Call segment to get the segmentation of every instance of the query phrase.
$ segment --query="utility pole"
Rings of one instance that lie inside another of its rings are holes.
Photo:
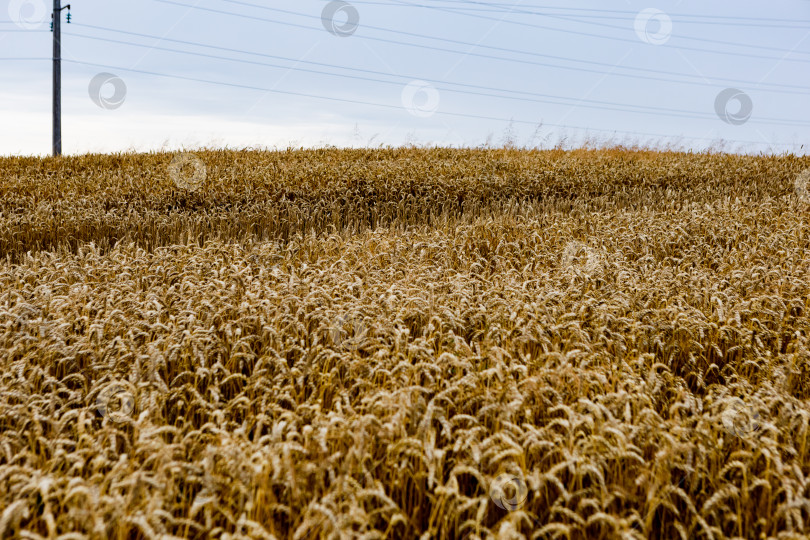
[[[53,47],[53,103],[52,107],[53,115],[53,133],[52,148],[54,156],[60,156],[62,152],[61,121],[61,11],[66,8],[70,11],[70,5],[61,8],[61,0],[54,0],[52,17]],[[68,24],[70,21],[70,15],[68,12]]]

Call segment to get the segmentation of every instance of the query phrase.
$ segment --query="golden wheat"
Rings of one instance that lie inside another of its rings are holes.
[[[502,538],[799,538],[810,534],[810,398],[808,206],[795,182],[810,165],[808,158],[678,154],[620,149],[566,152],[421,149],[327,150],[267,153],[208,151],[177,159],[169,154],[0,159],[0,537],[133,538],[497,537]],[[193,160],[192,182],[172,180]]]

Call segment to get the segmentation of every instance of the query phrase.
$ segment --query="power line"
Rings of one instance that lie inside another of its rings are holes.
[[[444,88],[438,88],[443,91],[455,93],[515,100],[525,102],[543,103],[640,114],[648,114],[671,117],[699,119],[715,119],[716,115],[686,110],[635,105],[586,99],[580,100],[573,98],[525,92],[516,92],[532,97],[522,97]],[[73,34],[77,37],[176,53],[227,61],[258,65],[301,72],[367,81],[398,86],[402,86],[401,81],[392,81],[375,78],[343,74],[263,62],[226,57],[126,41],[79,34]],[[773,125],[804,126],[808,122],[775,118],[759,117],[759,121]],[[187,44],[247,54],[254,54],[262,56],[272,56],[252,52],[192,43],[183,41]],[[500,92],[517,93],[512,90],[474,85],[464,84],[460,86]],[[371,72],[379,75],[390,76],[408,80],[413,80],[418,78],[404,75],[388,75],[382,72]],[[354,69],[313,62],[312,63],[339,69],[354,71]],[[448,83],[434,79],[422,79],[432,83],[458,85],[460,83]],[[160,37],[126,32],[148,38],[160,39]],[[295,63],[296,59],[280,57]],[[553,100],[568,100],[568,103]],[[91,25],[77,25],[99,28]],[[358,70],[366,72],[371,70]]]
[[[626,16],[621,18],[625,20],[635,18],[639,11],[590,8],[581,8],[565,6],[534,5],[522,3],[520,5],[489,2],[469,1],[465,0],[457,2],[446,0],[443,2],[452,6],[462,6],[450,8],[456,10],[506,13],[516,8],[523,10],[543,10],[543,12],[523,11],[528,14],[540,15],[549,10],[579,13],[576,17],[598,18],[615,18],[609,14],[622,14]],[[687,21],[692,22],[717,24],[717,21],[750,21],[755,27],[764,22],[799,24],[810,24],[810,20],[748,17],[721,15],[667,13],[668,16],[674,19],[686,18],[701,19],[712,19],[712,21]],[[352,0],[352,4],[361,5],[393,5],[387,2],[363,0]],[[415,7],[431,7],[426,4],[416,4],[409,2],[405,4],[397,4],[402,7],[410,6]],[[599,15],[578,15],[581,13],[599,13]],[[484,8],[467,7],[471,6],[488,6]],[[805,25],[797,28],[807,28]]]
[[[636,15],[638,11],[628,10],[621,10],[598,8],[593,8],[528,4],[521,2],[519,7],[526,9],[550,9],[580,12],[619,13]],[[685,14],[669,14],[670,16],[687,17],[695,17],[738,20],[778,22],[803,22],[810,23],[810,20],[776,19],[765,19],[757,17],[749,17],[725,15]],[[476,4],[481,5],[496,6],[506,10],[517,6],[513,3],[511,4],[494,2],[483,2],[472,0],[432,0],[437,3],[442,2],[447,4],[460,5]],[[382,4],[382,2],[374,2],[363,0],[351,0],[355,4],[368,4],[377,3]]]
[[[212,46],[205,44],[156,36],[93,25],[75,24],[77,26],[137,36],[162,41],[166,41],[226,51],[292,61],[298,63],[305,63],[352,70],[384,75],[391,75],[383,72],[354,68],[346,68],[334,65],[248,51],[223,47]],[[784,85],[741,80],[735,79],[717,78],[716,80],[735,85],[754,86],[768,86],[774,88],[767,91],[780,92],[775,89],[798,90],[797,92],[784,92],[803,95],[807,93],[807,87],[799,85]],[[525,63],[578,71],[605,73],[603,72],[563,66],[553,64],[537,63],[506,58],[508,60],[519,63]],[[677,73],[645,68],[626,67],[621,69],[630,69],[645,72],[666,74],[703,79],[696,75]],[[656,80],[686,84],[698,84],[702,86],[706,86],[704,82],[697,83],[693,81],[681,81],[670,79],[652,78]],[[584,61],[557,56],[548,55],[550,58],[603,65],[609,65],[596,62]],[[631,76],[624,74],[616,74],[618,75]],[[458,83],[446,83],[450,84],[460,84]]]
[[[418,79],[449,85],[506,92],[531,96],[548,97],[562,99],[566,98],[522,91],[446,81],[421,77],[401,75],[361,68],[340,66],[332,64],[251,51],[226,47],[217,46],[196,42],[181,40],[105,27],[95,25],[79,24],[74,23],[75,26],[136,36],[144,38],[218,50],[261,57],[319,66],[384,76],[390,76],[411,79]],[[717,79],[732,84],[750,86],[759,84],[755,82],[732,79]],[[771,85],[777,88],[792,88],[804,90],[800,94],[806,93],[804,86],[778,85]],[[591,102],[596,103],[625,106],[625,104],[591,100]],[[670,109],[653,107],[649,109],[666,110],[674,110]]]
[[[764,50],[769,50],[789,54],[810,54],[810,52],[796,51],[762,45],[753,45],[745,43],[727,42],[727,41],[678,35],[679,39],[691,41],[750,48]],[[603,23],[587,21],[577,21],[577,19],[566,16],[547,14],[528,11],[521,9],[504,10],[508,13],[532,14],[540,16],[562,20],[578,22],[589,25],[622,30],[626,30],[626,27]],[[471,15],[463,13],[460,14],[491,20],[502,20],[492,17]],[[617,38],[610,36],[599,36],[605,38],[632,42],[636,41],[623,38]],[[733,54],[737,57],[736,53],[720,51],[704,51],[719,54]],[[670,47],[688,50],[703,50],[691,48],[674,46],[670,45]],[[508,24],[517,24],[526,25],[526,23],[520,23],[513,21],[503,20]],[[770,58],[759,55],[744,55],[753,58]],[[401,4],[408,4],[407,0],[393,0]],[[437,9],[448,12],[447,8],[430,7],[430,9]],[[487,5],[487,2],[469,2],[480,5]],[[801,60],[784,59],[787,60],[801,62]],[[222,0],[225,1],[235,1],[233,0]],[[547,29],[549,27],[540,27]],[[781,60],[777,58],[772,59]]]
[[[401,106],[306,93],[289,91],[255,86],[176,75],[103,64],[64,59],[65,62],[108,69],[126,71],[168,78],[216,85],[300,97],[304,97],[358,105],[375,107],[403,111]],[[437,111],[434,114],[463,118],[494,121],[537,126],[550,126],[556,128],[603,132],[607,133],[675,139],[684,137],[657,133],[633,132],[549,123],[510,119],[465,113]],[[740,144],[780,146],[784,147],[795,146],[787,143],[764,143],[760,141],[734,140],[727,140],[726,142]],[[719,139],[702,137],[688,137],[692,140],[715,141]]]
[[[612,40],[637,44],[638,40],[612,36],[596,35],[591,33],[568,30],[547,26],[508,20],[500,18],[456,12],[465,16],[535,28],[591,37],[596,37]],[[364,25],[365,28],[387,32],[465,45],[536,56],[536,53],[454,40],[370,25]],[[810,59],[796,59],[714,50],[692,47],[668,45],[669,48],[732,56],[804,63],[810,63]],[[220,0],[224,2],[314,19],[320,20],[320,17],[284,9],[258,5],[238,0]],[[778,48],[763,46],[758,46],[698,38],[691,38],[680,36],[684,39],[703,42],[778,51],[782,53],[793,53],[794,51]],[[194,9],[209,10],[195,5],[182,4],[171,0],[157,0],[161,2],[180,5]],[[624,27],[601,23],[583,22],[586,24],[624,30]],[[453,13],[452,9],[430,6],[424,6],[430,9]],[[548,17],[564,20],[574,20],[563,16],[549,16]],[[392,0],[407,6],[407,2],[400,0]],[[509,10],[515,13],[524,13],[520,10]]]
[[[542,62],[490,55],[482,53],[460,51],[441,47],[406,42],[371,36],[356,35],[352,37],[363,39],[431,50],[517,63],[527,65],[534,65],[580,72],[585,72],[610,75],[635,79],[655,80],[672,83],[685,84],[696,84],[700,86],[706,86],[705,77],[682,73],[673,74],[666,71],[649,68],[641,68],[629,66],[618,66],[601,62],[575,59],[566,57],[519,51],[523,54],[530,54],[534,56],[578,63],[608,67],[609,71],[603,71],[579,67],[564,66]],[[155,0],[164,3],[178,5],[200,10],[257,21],[269,22],[280,25],[311,30],[319,30],[310,26],[284,21],[265,18],[179,3],[171,0]],[[806,95],[809,90],[804,86],[754,82],[751,86],[758,86],[767,91],[772,91],[767,87],[784,89],[779,92]],[[701,80],[699,81],[683,81],[679,80],[617,72],[618,69],[646,73],[661,73]],[[729,80],[716,78],[714,80]],[[463,44],[467,42],[458,42]]]
[[[794,29],[810,29],[810,20],[741,18],[742,22],[732,22],[736,17],[702,15],[668,14],[673,21],[685,24],[710,24],[714,25],[765,28]],[[572,9],[578,9],[596,12],[605,12],[598,14],[578,14],[570,16],[577,20],[584,19],[606,19],[628,21],[634,21],[639,12],[632,11],[579,8],[549,7],[537,7],[521,4],[524,13],[537,16],[562,14],[548,10],[562,11]],[[498,6],[500,7],[486,8],[466,7],[461,3],[453,3],[462,7],[453,7],[441,6],[454,11],[461,11],[491,13],[508,13],[513,5],[487,3],[486,5]],[[375,5],[396,7],[432,8],[428,5],[412,3],[395,3],[374,1],[352,0],[353,5]],[[715,20],[686,20],[700,17],[712,18]],[[543,12],[527,11],[527,9],[543,9]],[[778,23],[764,25],[762,21]],[[726,18],[731,20],[718,22],[718,20]],[[620,14],[625,15],[607,15],[603,13]]]
[[[762,45],[753,45],[745,43],[730,42],[719,40],[678,35],[678,39],[700,42],[773,51],[788,54],[810,54],[810,52],[797,51]],[[579,22],[590,25],[627,31],[627,27],[588,21],[580,21],[570,16],[529,11],[511,8],[502,10],[501,12],[508,13],[527,14],[568,21]],[[744,56],[752,58],[769,59],[782,61],[807,62],[807,60],[771,57],[759,55],[744,54],[728,51],[722,51],[708,50],[691,47],[676,46],[669,44],[670,48],[738,56]],[[455,11],[459,14],[477,18],[502,22],[506,24],[510,24],[552,30],[556,30],[550,27],[486,16],[476,15]],[[625,42],[636,43],[634,39],[621,38],[603,35],[598,37]],[[433,9],[453,13],[453,9],[431,6],[423,6],[429,9]],[[564,32],[588,36],[593,36],[587,33],[556,29]],[[411,5],[407,0],[392,0],[401,5]],[[476,4],[487,5],[483,2],[470,2]]]
[[[290,66],[245,60],[162,47],[85,35],[74,34],[78,37],[140,47],[196,56],[277,68],[295,71],[325,75],[401,86],[401,82],[395,81],[388,81],[369,77],[357,76],[301,68]],[[612,110],[624,112],[632,112],[644,114],[662,114],[666,116],[673,116],[698,119],[713,118],[713,116],[689,111],[683,111],[671,110],[671,112],[682,112],[687,114],[666,114],[666,112],[660,112],[634,110],[626,108],[611,108],[582,105],[586,107],[604,110]],[[526,102],[548,103],[563,105],[577,105],[570,103],[561,103],[545,100],[466,91],[443,88],[439,90],[469,95],[476,95],[516,100]],[[642,107],[630,105],[592,100],[583,100],[592,102],[623,107]],[[570,99],[577,102],[576,98],[566,98],[558,96],[542,96],[559,99]],[[420,79],[429,82],[444,82],[433,79]],[[806,125],[806,123],[798,122],[791,122],[791,125]],[[490,88],[496,91],[511,92],[505,89]],[[390,75],[407,79],[410,77],[398,75]],[[648,107],[643,107],[655,110],[660,108]],[[464,85],[466,86],[477,87],[474,85]]]

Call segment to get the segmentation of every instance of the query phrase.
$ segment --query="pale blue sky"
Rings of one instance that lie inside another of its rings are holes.
[[[584,138],[675,145],[700,150],[726,139],[728,151],[807,153],[810,128],[810,1],[750,2],[557,1],[363,0],[334,5],[338,28],[356,13],[359,21],[355,31],[343,37],[329,33],[321,18],[328,1],[194,0],[148,0],[135,2],[76,0],[71,3],[72,25],[63,24],[63,135],[65,153],[216,147],[359,146],[418,144],[457,146],[500,145],[510,141],[520,146],[580,145]],[[50,0],[0,0],[0,154],[47,154],[50,150]],[[90,83],[98,73],[111,73],[127,86],[123,101],[116,109],[103,100],[115,98],[113,84],[101,85],[101,98],[90,99]],[[734,121],[741,102],[730,100],[724,122],[716,111],[717,95],[734,87],[750,98],[751,112]]]

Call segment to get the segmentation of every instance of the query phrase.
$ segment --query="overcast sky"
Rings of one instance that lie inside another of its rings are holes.
[[[586,141],[666,145],[699,150],[711,147],[734,151],[807,154],[810,138],[810,0],[775,0],[771,2],[695,1],[567,1],[359,0],[351,2],[242,0],[72,0],[70,24],[63,24],[63,144],[65,153],[217,147],[242,147],[423,145],[468,146],[512,144],[531,147],[576,146]],[[49,154],[51,134],[51,0],[0,0],[0,155]]]

